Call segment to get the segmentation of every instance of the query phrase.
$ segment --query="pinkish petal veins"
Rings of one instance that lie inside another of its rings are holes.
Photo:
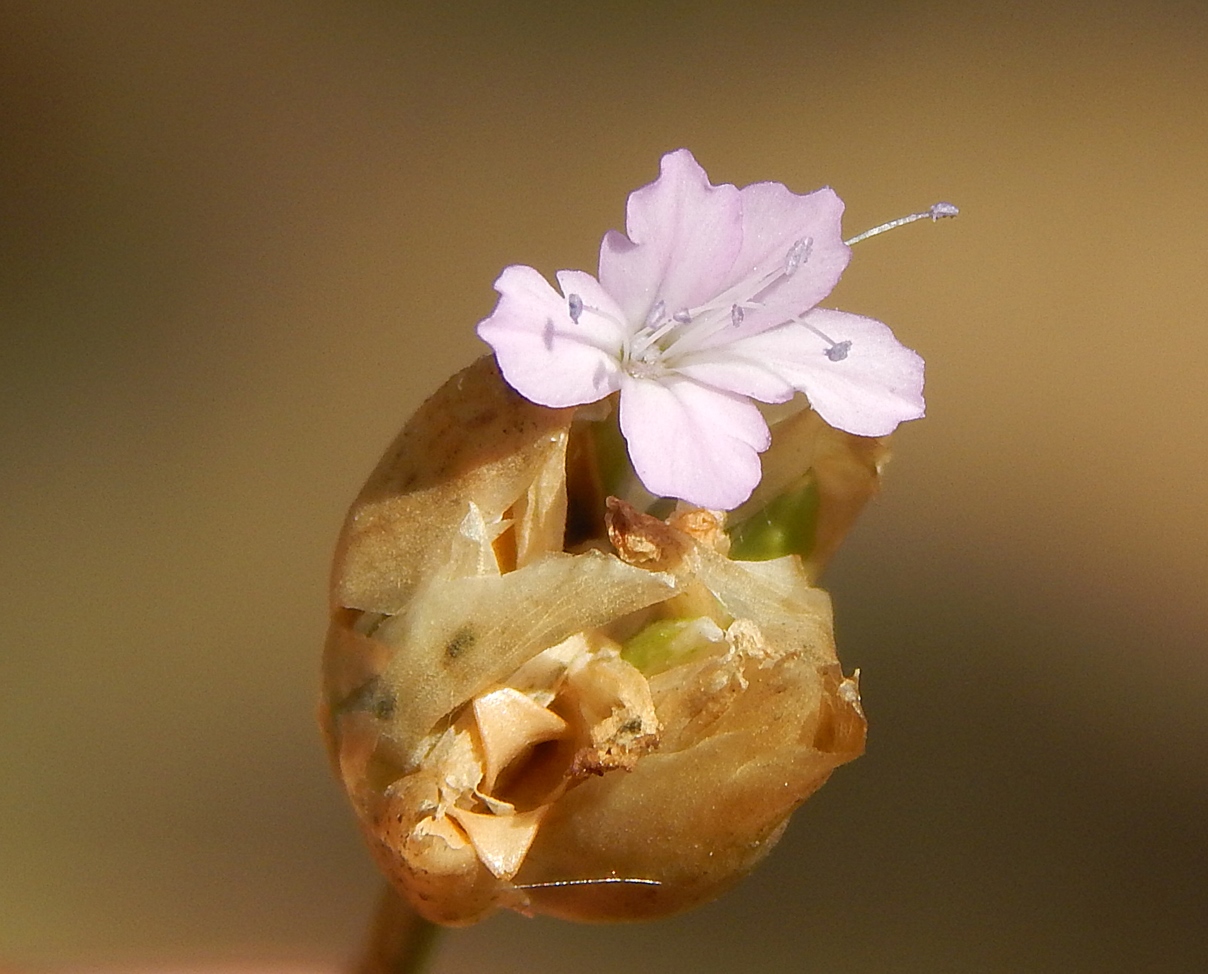
[[[660,496],[676,497],[705,508],[731,510],[747,499],[761,477],[759,453],[770,444],[770,433],[757,407],[746,399],[702,386],[688,379],[671,376],[659,380],[622,377],[619,421],[637,474],[649,491]]]
[[[572,320],[567,297],[558,294],[534,268],[515,264],[505,269],[494,286],[501,296],[492,314],[478,324],[478,335],[494,349],[504,379],[523,396],[536,403],[553,407],[564,407],[597,401],[619,387],[621,334],[619,327],[598,316],[582,315],[579,323]],[[583,302],[588,305],[598,300],[601,293],[589,274],[571,278],[583,292]]]
[[[641,325],[656,302],[663,300],[668,315],[705,302],[720,293],[742,244],[742,209],[739,190],[731,185],[711,186],[705,172],[686,149],[664,155],[658,180],[631,193],[627,209],[627,237],[611,230],[603,239],[600,257],[600,282],[624,309],[629,320]]]

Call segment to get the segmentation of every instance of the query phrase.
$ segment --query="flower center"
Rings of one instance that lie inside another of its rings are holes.
[[[669,368],[668,360],[696,349],[723,330],[741,328],[749,312],[764,308],[766,299],[776,286],[794,275],[808,262],[814,247],[813,237],[804,237],[797,240],[786,252],[782,263],[764,271],[755,271],[702,305],[681,309],[668,317],[665,302],[660,299],[651,309],[643,326],[632,338],[625,365],[636,375],[631,366],[645,371],[656,366],[661,370]],[[852,342],[838,342],[809,325],[828,344],[825,353],[832,361],[842,361]],[[785,322],[796,319],[791,315]]]

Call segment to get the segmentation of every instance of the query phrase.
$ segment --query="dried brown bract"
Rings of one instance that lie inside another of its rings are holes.
[[[335,559],[321,718],[330,753],[379,866],[420,914],[442,924],[468,924],[500,906],[585,920],[643,919],[678,911],[712,898],[746,874],[775,844],[792,812],[840,765],[863,752],[865,726],[856,681],[842,675],[834,650],[829,598],[811,582],[875,484],[883,445],[832,430],[806,409],[775,423],[761,491],[729,524],[776,522],[774,499],[806,490],[815,514],[800,552],[766,560],[732,560],[726,515],[682,506],[661,516],[608,493],[601,410],[551,410],[527,402],[501,380],[493,360],[484,358],[453,378],[416,413],[376,469],[348,514]]]

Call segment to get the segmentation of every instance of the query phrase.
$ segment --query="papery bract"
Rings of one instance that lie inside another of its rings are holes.
[[[801,196],[776,183],[713,186],[690,152],[683,149],[664,155],[658,180],[630,194],[625,235],[611,230],[602,241],[598,279],[582,271],[559,271],[560,295],[534,268],[516,265],[506,268],[494,285],[501,296],[493,313],[478,324],[478,334],[493,347],[504,378],[529,401],[552,407],[578,406],[620,392],[620,422],[636,474],[652,493],[728,511],[745,501],[760,479],[759,453],[769,446],[769,429],[752,400],[776,404],[804,392],[813,408],[833,427],[861,436],[886,436],[901,422],[923,416],[923,361],[898,342],[888,327],[870,318],[815,307],[834,288],[851,255],[841,236],[842,200],[829,188]]]

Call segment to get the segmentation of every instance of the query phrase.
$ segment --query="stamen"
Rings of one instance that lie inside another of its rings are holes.
[[[662,321],[658,327],[654,327],[661,319],[666,306],[661,299],[651,311],[647,318],[647,324],[635,337],[629,352],[630,358],[640,358],[649,361],[651,355],[657,356],[658,352],[652,350],[669,332],[673,331],[682,320],[680,316],[688,313],[686,309],[671,318]],[[657,318],[654,312],[658,312]]]
[[[761,275],[741,280],[737,282],[709,301],[699,306],[689,309],[695,320],[733,306],[736,301],[746,307],[758,307],[760,303],[759,299],[767,289],[779,282],[784,277],[784,266],[774,266]],[[693,334],[698,335],[700,330],[694,330]],[[809,257],[809,249],[804,256]]]
[[[853,344],[851,340],[844,340],[830,346],[825,352],[828,359],[833,362],[845,360]]]
[[[597,307],[584,304],[582,305],[583,311],[601,318],[617,326],[620,330],[624,331],[628,328],[628,324],[616,316]]]
[[[850,246],[869,238],[900,226],[924,219],[930,218],[933,222],[943,218],[956,216],[959,212],[958,206],[945,202],[937,202],[927,210],[906,216],[875,227],[844,241],[845,245]]]
[[[583,311],[583,303],[581,297],[576,293],[572,293],[568,295],[568,307],[569,315],[574,323],[578,323]]]
[[[691,322],[692,317],[688,309],[686,308],[675,313],[672,317],[674,321],[680,324],[687,324]]]
[[[831,362],[838,362],[847,358],[853,344],[853,340],[843,340],[837,342],[816,326],[805,320],[799,319],[806,327],[828,343],[828,347],[823,352]]]
[[[650,328],[663,319],[665,312],[665,303],[661,298],[650,310],[646,318],[645,327]]]
[[[798,240],[789,250],[785,261],[784,276],[789,277],[793,275],[803,263],[807,261],[812,251],[813,237],[807,237]]]
[[[795,242],[787,251],[782,265],[773,263],[765,270],[738,281],[704,304],[687,309],[694,326],[675,335],[663,352],[664,358],[673,358],[699,348],[712,339],[724,328],[741,324],[747,309],[759,309],[763,307],[763,298],[810,259],[815,238],[805,237]],[[661,339],[666,332],[660,328],[656,336]]]

